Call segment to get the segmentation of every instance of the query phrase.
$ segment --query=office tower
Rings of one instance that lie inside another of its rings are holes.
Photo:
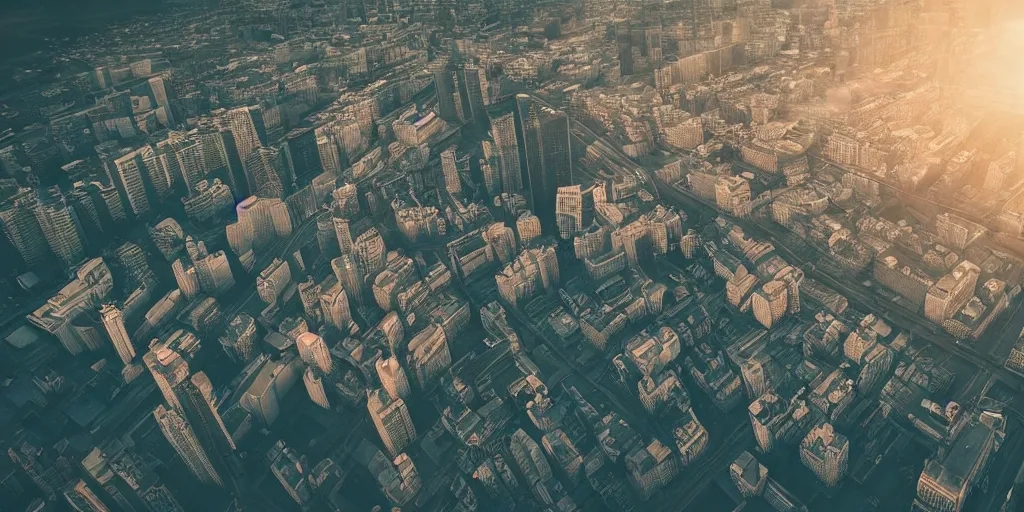
[[[846,474],[849,454],[849,442],[845,436],[836,432],[830,423],[822,423],[811,430],[801,443],[800,450],[800,457],[805,466],[812,470],[821,482],[829,487],[835,487]]]
[[[445,330],[434,324],[430,324],[418,333],[410,340],[407,348],[408,352],[408,365],[416,377],[420,387],[425,389],[442,373],[451,367],[452,361]]]
[[[469,168],[469,154],[458,157],[456,153],[456,146],[452,145],[440,154],[444,186],[448,193],[455,197],[461,197],[462,192],[461,175],[468,174]]]
[[[256,282],[257,291],[261,299],[268,305],[276,302],[277,300],[292,283],[290,266],[279,258],[275,258],[257,277]]]
[[[362,303],[362,290],[364,273],[361,266],[357,263],[357,259],[354,255],[344,254],[340,257],[332,260],[331,265],[332,269],[337,280],[344,290],[347,297],[357,303]]]
[[[149,229],[149,235],[154,244],[163,256],[169,261],[173,259],[181,250],[184,246],[184,239],[185,235],[183,230],[178,222],[172,218],[166,218],[161,221]]]
[[[334,176],[340,175],[344,167],[342,160],[343,154],[339,149],[335,134],[328,130],[331,126],[325,125],[316,129],[316,143],[322,171]]]
[[[447,122],[464,122],[462,104],[462,100],[455,82],[454,72],[445,64],[442,68],[433,72],[435,90],[438,103],[438,115]]]
[[[178,287],[187,299],[190,300],[194,298],[198,295],[200,287],[199,279],[195,269],[192,265],[187,263],[183,258],[177,258],[172,264],[172,270]]]
[[[0,221],[3,225],[4,231],[9,241],[19,253],[26,264],[31,267],[39,265],[46,261],[50,253],[47,241],[35,212],[38,207],[38,200],[31,189],[23,188],[6,200],[0,210]]]
[[[227,114],[234,142],[246,179],[250,191],[257,191],[257,185],[249,168],[247,162],[249,155],[257,148],[262,147],[263,143],[259,130],[262,126],[258,127],[257,124],[262,125],[262,116],[254,116],[255,109],[251,107],[243,107],[230,110]]]
[[[110,512],[110,510],[102,501],[88,486],[83,479],[79,479],[67,487],[63,494],[65,498],[74,510],[81,512]]]
[[[327,323],[340,330],[346,329],[351,319],[351,312],[347,293],[335,277],[330,277],[321,285],[320,298],[320,307]]]
[[[646,446],[635,446],[633,451],[626,455],[626,470],[629,474],[629,481],[642,500],[646,501],[656,492],[670,482],[679,472],[679,463],[673,454],[672,449],[656,439]]]
[[[387,451],[394,456],[404,451],[416,438],[416,431],[406,405],[402,399],[392,399],[390,395],[382,389],[376,389],[368,392],[367,405],[370,416]]]
[[[557,190],[555,211],[556,223],[560,237],[565,240],[571,239],[574,234],[588,228],[593,221],[594,213],[593,187],[584,191],[580,185],[559,186]]]
[[[100,311],[101,319],[107,334],[111,341],[116,351],[124,364],[129,364],[135,356],[135,348],[124,327],[124,321],[120,310],[114,304],[107,304],[102,307]]]
[[[760,464],[757,460],[750,452],[744,451],[738,458],[729,465],[730,476],[743,498],[749,499],[762,494],[768,477],[768,469],[764,466]]]
[[[632,38],[630,20],[621,21],[616,24],[616,39],[618,47],[618,54],[620,65],[620,75],[624,77],[633,74],[633,55]]]
[[[144,165],[137,150],[115,159],[113,163],[114,167],[111,180],[117,187],[120,193],[126,200],[133,214],[139,216],[150,211],[150,205],[143,176],[145,170]]]
[[[320,374],[312,367],[307,367],[303,374],[303,382],[308,394],[313,402],[324,409],[330,409],[330,404],[323,384],[323,380]]]
[[[523,182],[519,151],[519,145],[515,117],[512,111],[490,119],[499,165],[499,173],[501,177],[501,191],[511,194],[519,192],[522,188]]]
[[[199,340],[194,334],[178,329],[164,341],[155,341],[151,345],[149,350],[143,357],[143,362],[151,373],[167,404],[173,408],[180,409],[181,405],[178,396],[174,390],[175,386],[189,378],[189,365],[182,353],[187,354],[191,347],[198,351]]]
[[[175,391],[179,395],[185,418],[197,436],[201,446],[214,462],[215,467],[222,468],[224,462],[236,448],[233,437],[228,431],[217,408],[217,400],[212,383],[204,372],[198,372],[177,385]]]
[[[314,366],[322,372],[329,375],[333,369],[333,362],[325,341],[317,334],[310,332],[305,332],[296,336],[296,345],[299,355],[306,364]]]
[[[478,161],[486,192],[488,197],[494,197],[499,195],[502,191],[502,187],[500,169],[500,162],[495,144],[490,140],[485,140],[481,144],[483,155]]]
[[[564,113],[539,104],[526,95],[521,94],[516,97],[520,133],[526,158],[525,172],[528,194],[533,210],[538,212],[543,224],[555,228],[555,210],[557,187],[571,185],[573,181],[572,174],[572,162],[568,118]]]
[[[939,452],[933,457],[927,460],[917,483],[917,496],[913,503],[916,510],[958,512],[962,510],[972,490],[986,478],[986,468],[991,458],[999,449],[1005,437],[1005,420],[991,413],[982,412],[978,418],[974,418],[948,449]]]
[[[223,485],[220,476],[215,469],[213,463],[203,448],[194,431],[178,409],[169,408],[160,403],[154,411],[154,416],[158,425],[166,438],[182,459],[186,465],[200,481],[216,485]]]
[[[460,92],[468,109],[466,113],[469,122],[476,123],[478,127],[486,127],[488,119],[486,109],[490,104],[490,97],[488,89],[488,82],[486,76],[486,70],[473,64],[465,64],[458,72],[460,87]]]
[[[286,135],[285,154],[296,178],[313,177],[323,172],[316,133],[313,128],[296,128]]]
[[[121,198],[115,185],[111,184],[100,184],[98,187],[98,194],[100,199],[105,206],[113,222],[118,223],[126,220],[127,216],[123,200]]]
[[[372,228],[367,231],[359,235],[353,243],[355,255],[363,276],[374,276],[383,269],[386,263],[387,249],[383,238],[376,228]]]
[[[41,194],[39,202],[35,209],[35,213],[37,220],[50,249],[64,266],[69,267],[81,262],[85,257],[81,228],[77,218],[66,203],[59,187],[55,186],[49,188]]]
[[[547,488],[553,478],[551,468],[540,447],[523,429],[518,429],[511,437],[509,441],[509,450],[526,480],[528,486],[535,496],[545,502],[551,501]]]
[[[980,268],[969,261],[963,260],[952,271],[941,278],[929,289],[924,302],[924,309],[925,317],[940,325],[962,309],[973,296],[980,274]]]
[[[29,322],[50,334],[57,337],[69,352],[74,355],[86,350],[95,350],[102,346],[98,336],[91,336],[87,339],[82,338],[75,322],[85,317],[84,312],[94,312],[109,295],[113,289],[114,284],[111,272],[102,258],[95,258],[86,262],[76,270],[75,278],[43,304],[25,317]]]
[[[751,295],[750,304],[754,311],[754,316],[767,330],[784,317],[789,308],[788,298],[789,294],[786,285],[781,281],[768,281],[760,291],[755,292]]]
[[[520,215],[516,222],[516,228],[521,245],[526,246],[532,240],[540,236],[541,232],[541,227],[539,218],[528,210]]]
[[[811,412],[804,400],[795,397],[788,402],[775,393],[770,391],[754,401],[748,406],[748,410],[757,443],[762,453],[769,453],[780,443],[794,442],[803,436],[810,420]]]
[[[339,187],[332,192],[332,196],[334,201],[335,216],[346,219],[356,217],[359,213],[360,209],[358,195],[358,190],[355,184],[348,183]]]
[[[220,338],[220,343],[227,354],[234,360],[246,364],[256,355],[256,322],[250,315],[243,313],[238,313],[229,323],[226,329]]]
[[[385,391],[390,395],[392,399],[403,399],[408,398],[411,394],[411,386],[404,370],[400,365],[398,360],[393,354],[391,357],[378,359],[375,363],[378,377]]]
[[[288,393],[301,378],[303,371],[303,365],[302,360],[288,353],[283,359],[266,361],[259,370],[252,382],[239,399],[240,406],[251,413],[260,424],[268,427],[272,425],[280,415],[282,402]]]
[[[252,180],[252,191],[255,196],[263,198],[283,198],[285,194],[285,184],[290,182],[290,173],[285,153],[277,148],[260,147],[252,150],[246,157],[245,166]]]

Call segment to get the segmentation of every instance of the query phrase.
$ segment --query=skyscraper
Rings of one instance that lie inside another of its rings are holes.
[[[316,133],[312,128],[296,128],[286,135],[287,142],[284,147],[286,156],[294,173],[297,178],[310,177],[320,174],[323,170]]]
[[[393,457],[404,451],[416,438],[416,430],[403,399],[392,399],[389,394],[382,389],[377,389],[368,392],[367,405],[370,416],[386,449]]]
[[[85,253],[82,237],[82,230],[77,218],[66,203],[59,187],[53,186],[42,193],[40,201],[35,209],[36,216],[45,238],[52,252],[64,266],[69,267],[81,262],[85,257]]]
[[[225,426],[216,406],[216,398],[211,382],[204,372],[198,372],[177,385],[175,390],[182,405],[182,411],[197,439],[202,450],[212,463],[212,467],[215,471],[214,476],[224,472],[225,459],[229,457],[236,447],[233,438]]]
[[[409,397],[411,393],[411,389],[409,381],[404,370],[400,365],[398,360],[393,354],[391,357],[378,359],[375,364],[378,376],[384,388],[392,399],[404,399]]]
[[[329,375],[333,369],[333,362],[327,346],[323,338],[316,334],[311,332],[306,332],[297,336],[296,341],[296,345],[299,355],[306,364],[314,366],[322,372]]]
[[[567,186],[572,184],[572,162],[568,118],[564,113],[542,105],[532,99],[527,95],[521,94],[516,97],[520,135],[526,157],[525,162],[526,189],[534,211],[538,213],[542,224],[549,229],[555,229],[555,210],[557,190],[558,186]]]
[[[250,153],[263,144],[257,125],[257,118],[253,116],[253,110],[250,106],[230,110],[227,114],[236,149],[245,174],[248,186],[250,191],[255,191],[257,187],[251,171],[248,167],[247,160]],[[262,116],[258,120],[262,126]]]
[[[311,400],[319,406],[325,409],[330,409],[330,404],[323,384],[323,380],[319,373],[312,367],[307,367],[304,372],[303,377],[303,382]]]
[[[444,330],[435,324],[431,324],[418,333],[409,341],[408,350],[408,364],[410,369],[414,373],[421,388],[426,388],[444,371],[451,367],[452,361],[450,352]]]
[[[143,178],[144,170],[143,163],[138,153],[133,151],[115,159],[113,163],[114,169],[110,180],[115,183],[119,192],[126,200],[133,214],[137,216],[142,215],[150,211],[150,203],[146,191],[145,182]]]
[[[486,108],[491,103],[485,69],[472,64],[465,64],[458,72],[461,94],[468,109],[466,113],[469,122],[476,123],[478,127],[486,127],[488,120]]]
[[[216,485],[223,485],[220,476],[215,470],[212,462],[203,449],[193,429],[177,409],[166,407],[161,403],[154,411],[154,416],[158,425],[166,438],[182,459],[186,465],[200,481]]]
[[[460,157],[456,155],[456,147],[454,144],[440,154],[444,184],[447,192],[453,196],[458,197],[462,196],[462,184],[461,175],[469,173],[469,155],[467,154]]]
[[[819,480],[828,487],[835,487],[846,474],[849,455],[849,442],[845,436],[836,432],[830,423],[822,423],[815,427],[803,440],[800,447],[800,457],[804,464],[815,473]]]
[[[499,174],[501,178],[501,191],[508,193],[518,193],[522,188],[523,180],[519,152],[520,152],[515,119],[512,111],[490,119],[499,165]]]
[[[166,402],[173,408],[177,409],[181,407],[178,396],[175,392],[175,386],[189,377],[189,365],[180,352],[183,348],[195,346],[196,351],[198,347],[198,339],[194,334],[181,330],[177,330],[164,341],[156,341],[150,346],[150,350],[143,356],[143,361],[151,373]]]
[[[250,177],[253,194],[263,198],[282,198],[285,194],[285,182],[289,181],[288,163],[283,152],[277,148],[258,147],[249,152],[244,161],[247,173]]]
[[[575,233],[587,229],[594,219],[594,201],[592,188],[585,190],[579,185],[559,186],[557,191],[555,211],[557,227],[560,237],[565,240],[570,240]]]
[[[341,257],[333,259],[331,263],[332,269],[338,282],[344,290],[348,299],[357,303],[362,303],[362,294],[363,278],[364,274],[354,255],[344,254]]]
[[[9,241],[19,253],[26,264],[31,267],[45,262],[50,253],[47,241],[34,211],[37,206],[37,198],[31,189],[25,188],[20,190],[6,201],[0,209],[0,222],[3,226],[4,232]]]
[[[101,320],[112,343],[116,351],[125,365],[129,364],[136,355],[134,346],[126,331],[123,318],[120,310],[114,304],[107,304],[102,307],[100,311]]]

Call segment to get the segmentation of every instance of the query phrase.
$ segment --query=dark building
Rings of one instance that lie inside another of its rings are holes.
[[[571,152],[568,119],[565,113],[540,104],[525,95],[518,95],[516,100],[521,146],[524,156],[525,193],[530,200],[533,210],[539,217],[543,226],[552,232],[556,229],[555,212],[557,188],[573,184]]]
[[[287,134],[286,155],[296,178],[313,177],[323,172],[315,131],[311,128],[296,128]]]

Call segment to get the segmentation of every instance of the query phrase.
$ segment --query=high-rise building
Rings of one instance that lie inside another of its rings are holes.
[[[272,304],[276,302],[278,298],[282,296],[287,287],[292,283],[290,267],[286,262],[276,257],[269,266],[258,274],[256,282],[257,290],[261,299],[267,304]]]
[[[402,399],[392,399],[390,395],[382,389],[377,389],[368,392],[367,405],[370,416],[385,447],[389,453],[395,456],[404,451],[416,438],[417,434],[405,403]]]
[[[97,350],[102,344],[81,338],[73,323],[87,311],[95,311],[111,292],[114,285],[112,274],[102,258],[94,258],[85,263],[77,269],[74,279],[42,305],[25,317],[29,322],[52,335],[57,337],[70,353],[77,354],[84,350]]]
[[[43,232],[35,212],[38,200],[32,190],[26,188],[20,190],[6,201],[0,209],[0,219],[7,239],[18,252],[26,264],[31,267],[38,266],[46,261],[50,253],[47,240]]]
[[[768,469],[764,466],[760,464],[757,460],[750,452],[744,451],[730,466],[730,476],[740,493],[745,498],[752,498],[762,494],[768,477]]]
[[[325,341],[319,335],[310,332],[306,332],[297,336],[296,341],[296,345],[299,355],[306,364],[314,366],[322,372],[329,375],[333,369],[333,362],[329,351]]]
[[[244,364],[249,362],[255,356],[256,348],[256,321],[246,313],[240,313],[231,319],[220,339],[221,346],[231,358]]]
[[[541,232],[541,227],[539,218],[528,210],[520,215],[516,222],[516,229],[520,242],[525,246],[532,240],[540,236]]]
[[[105,505],[101,499],[82,479],[78,479],[77,482],[70,484],[63,493],[64,497],[74,510],[81,512],[110,512],[110,509]]]
[[[241,107],[227,112],[228,120],[236,149],[245,174],[248,186],[250,191],[256,191],[257,187],[251,171],[246,163],[249,154],[264,143],[263,138],[259,132],[262,127],[262,116],[253,116],[259,112],[251,107]]]
[[[461,94],[468,109],[466,113],[469,122],[476,123],[478,127],[486,127],[488,119],[486,109],[490,102],[490,97],[486,72],[482,67],[466,63],[458,72]]]
[[[547,487],[553,478],[551,468],[540,447],[533,438],[528,435],[523,429],[519,429],[511,436],[509,449],[521,472],[526,479],[528,486],[535,496],[543,502],[552,502],[551,498]]]
[[[571,239],[575,233],[587,229],[593,221],[594,213],[594,202],[592,189],[583,190],[580,185],[558,186],[555,209],[556,221],[560,237],[565,240]]]
[[[801,443],[800,450],[800,457],[805,466],[812,470],[823,484],[829,487],[835,487],[846,474],[849,455],[849,442],[845,436],[836,432],[830,423],[822,423],[811,430]]]
[[[138,152],[132,151],[112,161],[114,167],[110,182],[115,183],[120,193],[126,200],[134,215],[138,216],[150,212],[150,202],[146,190],[145,182],[143,177],[145,170],[144,164]]]
[[[120,311],[114,304],[108,304],[103,306],[100,312],[101,319],[107,334],[111,341],[116,351],[124,364],[129,364],[135,356],[136,352],[133,344],[124,326],[124,320]]]
[[[167,404],[173,408],[180,410],[181,406],[178,396],[175,392],[175,387],[190,376],[189,365],[186,359],[199,348],[199,339],[192,333],[179,329],[162,341],[155,341],[151,345],[149,350],[143,357],[143,362],[151,373]]]
[[[634,70],[633,59],[633,46],[630,20],[621,21],[616,24],[616,39],[618,47],[618,51],[620,75],[624,77],[633,74]]]
[[[311,177],[320,174],[323,170],[316,133],[313,128],[296,128],[287,134],[286,138],[287,142],[284,147],[286,155],[296,178]]]
[[[440,154],[442,168],[443,180],[446,189],[448,193],[455,197],[461,197],[462,193],[462,175],[469,175],[469,155],[465,154],[461,156],[457,155],[456,150],[456,146],[452,145]]]
[[[534,211],[539,212],[542,224],[555,229],[555,218],[554,214],[558,187],[572,185],[573,181],[571,152],[568,117],[564,113],[542,105],[532,99],[527,95],[521,94],[516,97],[520,133],[526,158],[525,163],[526,188]]]
[[[188,263],[182,258],[176,258],[171,266],[178,287],[187,299],[190,300],[198,295],[200,288],[200,282],[195,267]]]
[[[330,409],[330,405],[323,382],[321,375],[312,367],[307,367],[303,375],[303,382],[310,398],[317,405],[325,409]]]
[[[766,328],[770,328],[782,318],[788,310],[788,290],[785,284],[781,281],[774,280],[765,284],[762,289],[751,296],[751,305],[756,319]]]
[[[451,367],[452,361],[445,330],[434,324],[430,324],[410,339],[407,349],[408,353],[408,366],[415,375],[421,388],[425,389],[443,372]]]
[[[777,444],[795,442],[803,436],[812,413],[804,400],[795,397],[788,402],[775,393],[770,391],[749,404],[748,410],[758,446],[762,453],[770,453]]]
[[[182,459],[185,464],[200,481],[216,485],[224,485],[209,456],[205,451],[192,428],[178,409],[166,407],[161,403],[154,411],[154,416],[158,425],[166,438]]]
[[[553,247],[543,247],[532,249],[524,249],[522,253],[499,273],[495,276],[499,294],[512,305],[517,304],[519,300],[529,298],[539,291],[551,289],[559,283],[559,273],[557,256]]]
[[[354,255],[344,254],[340,257],[332,260],[331,267],[338,282],[349,299],[358,303],[362,303],[362,299],[363,277],[365,274]]]
[[[67,205],[58,187],[54,186],[46,190],[35,210],[35,214],[47,242],[52,252],[64,266],[69,267],[81,262],[85,257],[82,229],[75,214]]]
[[[285,152],[277,148],[259,147],[254,149],[246,156],[245,166],[252,179],[253,194],[262,198],[284,198],[286,190],[286,184],[290,183],[290,174]]]
[[[392,355],[391,357],[378,359],[375,363],[378,377],[384,389],[394,399],[403,399],[408,398],[411,394],[411,386],[405,371],[401,366],[397,358]]]
[[[646,446],[637,446],[624,458],[629,479],[639,495],[645,501],[665,485],[675,478],[679,470],[679,463],[669,447],[656,439]]]
[[[182,414],[194,434],[198,444],[197,448],[203,452],[212,465],[208,468],[213,478],[224,474],[226,460],[236,448],[233,438],[227,429],[216,406],[216,398],[212,384],[204,372],[198,372],[177,385],[175,390],[179,397],[182,405]]]
[[[376,228],[371,228],[358,236],[354,243],[354,254],[361,270],[364,276],[374,276],[386,266],[387,250],[384,240]]]
[[[981,271],[979,267],[967,260],[963,260],[948,274],[939,279],[928,291],[924,303],[924,311],[926,318],[940,325],[962,309],[973,296]]]
[[[511,194],[521,192],[523,184],[522,170],[519,153],[520,146],[518,142],[516,124],[513,113],[509,112],[490,119],[499,165],[499,171],[502,191]]]
[[[917,510],[932,511],[957,512],[961,511],[971,492],[985,477],[985,469],[990,459],[1000,447],[1005,436],[1005,419],[984,411],[966,427],[949,448],[926,461],[917,484],[917,496],[913,504]]]
[[[325,282],[321,284],[320,299],[320,307],[323,312],[326,321],[339,330],[346,328],[351,319],[351,313],[347,293],[337,279],[332,276],[328,278]]]

